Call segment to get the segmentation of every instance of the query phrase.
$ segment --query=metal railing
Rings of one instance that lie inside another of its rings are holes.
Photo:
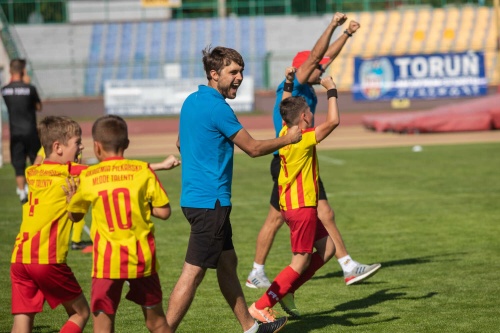
[[[43,90],[40,86],[37,77],[33,71],[33,67],[31,62],[29,58],[27,58],[27,54],[17,33],[14,26],[8,23],[8,21],[1,7],[0,8],[0,26],[1,24],[0,37],[5,49],[10,60],[17,58],[22,58],[26,59],[26,66],[27,72],[31,79],[32,84],[36,85],[38,90],[41,95],[43,95]]]
[[[178,8],[172,8],[170,17],[175,19],[226,16],[287,15],[318,15],[337,11],[346,12],[386,10],[401,8],[408,6],[428,6],[436,8],[452,5],[470,5],[493,6],[493,0],[358,0],[345,1],[341,0],[208,0],[182,0],[182,6]],[[138,0],[112,0],[90,1],[52,0],[0,0],[0,6],[4,11],[7,21],[12,24],[49,23],[66,23],[79,14],[86,14],[86,17],[93,17],[90,12],[94,11],[99,20],[107,21],[116,20],[122,20],[130,16],[133,11],[137,12]],[[71,4],[78,4],[78,6],[71,6]]]

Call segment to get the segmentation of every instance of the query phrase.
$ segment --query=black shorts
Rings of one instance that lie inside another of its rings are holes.
[[[273,155],[273,158],[271,162],[270,168],[270,172],[274,183],[270,199],[270,203],[276,210],[280,211],[279,200],[278,180],[280,169],[280,159],[278,155]],[[318,179],[319,191],[319,200],[327,200],[327,196],[321,178]]]
[[[218,199],[214,209],[196,208],[181,208],[184,214],[191,226],[191,231],[185,261],[189,264],[204,268],[217,268],[221,252],[234,249],[232,238],[232,229],[229,217],[231,210],[231,206],[221,207]]]
[[[39,138],[37,133],[35,133],[31,135],[15,135],[11,136],[10,141],[10,145],[11,163],[15,170],[16,176],[24,176],[26,167],[26,161],[28,157],[32,165],[41,146]]]

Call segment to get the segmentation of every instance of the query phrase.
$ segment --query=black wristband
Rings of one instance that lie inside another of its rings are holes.
[[[338,98],[338,96],[337,89],[333,88],[328,90],[327,91],[327,97],[328,99],[332,97]]]
[[[293,90],[294,84],[292,83],[285,82],[284,85],[283,90],[286,92],[292,92]]]
[[[345,31],[344,29],[344,33],[347,35],[349,36],[347,37],[351,37],[354,35],[352,33],[348,33],[350,32],[346,29]]]

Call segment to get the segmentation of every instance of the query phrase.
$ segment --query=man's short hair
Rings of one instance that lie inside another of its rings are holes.
[[[301,114],[307,109],[308,105],[306,101],[303,97],[299,96],[294,96],[287,98],[280,103],[280,113],[284,121],[288,127],[295,125],[297,125]]]
[[[210,71],[215,70],[219,74],[224,67],[229,66],[233,61],[244,69],[244,62],[243,58],[240,53],[233,49],[224,47],[218,46],[212,49],[211,46],[207,46],[202,52],[203,56],[203,63],[206,74],[207,79],[210,80],[212,79]]]
[[[15,58],[17,59],[12,59],[10,63],[10,72],[13,73],[19,74],[23,73],[26,66],[26,60],[24,59]]]
[[[100,143],[105,151],[109,152],[118,153],[119,151],[123,151],[128,148],[129,142],[127,125],[124,119],[115,115],[107,115],[97,119],[94,123],[92,129],[92,136],[94,141]]]
[[[41,143],[44,149],[46,157],[52,153],[52,147],[54,142],[58,141],[63,144],[66,145],[71,138],[77,136],[81,136],[81,128],[77,122],[66,116],[47,116],[40,121],[38,125],[38,131]]]

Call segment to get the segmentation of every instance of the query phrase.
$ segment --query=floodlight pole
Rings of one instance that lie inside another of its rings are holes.
[[[227,15],[226,0],[218,0],[218,16],[221,17],[226,17]],[[498,0],[494,0],[496,1]]]

